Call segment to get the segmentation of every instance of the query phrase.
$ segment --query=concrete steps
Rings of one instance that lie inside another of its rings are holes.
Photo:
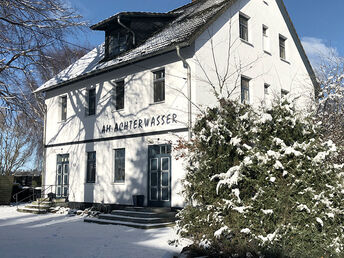
[[[96,218],[85,218],[84,221],[91,223],[106,224],[119,225],[137,228],[146,229],[174,226],[176,218],[175,219],[176,212],[171,211],[171,209],[161,208],[150,208],[129,207],[119,210],[114,210],[109,214],[101,214]]]
[[[67,203],[65,199],[55,199],[51,201],[50,201],[46,198],[41,198],[29,204],[24,207],[18,207],[17,210],[19,212],[25,213],[40,214],[45,214],[49,212],[50,212],[51,208],[59,206],[62,207],[67,207],[68,205],[68,201]]]

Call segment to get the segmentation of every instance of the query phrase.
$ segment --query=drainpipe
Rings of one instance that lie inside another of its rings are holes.
[[[118,15],[117,20],[118,24],[130,32],[133,36],[133,44],[135,47],[136,43],[136,36],[134,31],[125,25],[121,22],[121,15]]]
[[[185,69],[186,67],[187,71],[187,87],[188,109],[188,140],[190,141],[192,138],[192,104],[191,80],[191,68],[189,64],[186,60],[186,59],[181,56],[180,51],[180,46],[176,46],[176,49],[178,57],[182,60]]]
[[[43,136],[43,159],[42,172],[41,177],[42,175],[41,190],[41,198],[44,198],[45,192],[44,194],[45,189],[45,185],[46,169],[46,146],[45,148],[46,140],[46,135],[47,117],[47,107],[45,103],[44,105],[45,109],[44,114],[44,119]]]

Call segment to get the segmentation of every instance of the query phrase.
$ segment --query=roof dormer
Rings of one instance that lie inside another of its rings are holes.
[[[155,33],[159,31],[174,19],[177,15],[168,13],[158,13],[127,12],[123,13],[120,13],[113,16],[90,27],[93,30],[105,31],[105,56],[104,61],[112,59],[127,51],[136,47],[141,44],[147,39]]]

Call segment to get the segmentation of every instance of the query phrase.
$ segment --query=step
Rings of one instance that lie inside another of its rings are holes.
[[[47,206],[51,206],[52,204],[52,202],[43,202],[35,201],[30,204],[32,205],[38,205]]]
[[[23,207],[25,208],[17,208],[18,213],[19,212],[26,213],[41,214],[46,214],[47,212],[47,210],[45,209],[29,208]]]
[[[29,208],[40,209],[48,209],[52,206],[48,205],[42,205],[32,204],[28,204],[30,205],[26,205],[25,208]]]
[[[174,212],[161,213],[149,212],[138,211],[122,210],[113,210],[111,213],[111,215],[125,216],[133,217],[146,218],[175,218],[176,213]]]
[[[123,210],[129,211],[146,212],[161,213],[165,213],[173,211],[168,207],[139,207],[127,206],[129,207],[125,207]]]
[[[139,223],[144,224],[161,223],[174,222],[174,219],[172,218],[162,218],[156,217],[146,218],[136,217],[126,216],[114,215],[104,214],[100,214],[99,217],[99,219],[110,220],[121,221]]]
[[[163,223],[155,223],[145,224],[132,222],[128,222],[112,220],[101,219],[93,218],[85,218],[84,221],[85,222],[91,223],[106,224],[118,225],[131,227],[145,229],[159,228],[166,227],[174,226],[176,224],[174,223],[169,222]]]

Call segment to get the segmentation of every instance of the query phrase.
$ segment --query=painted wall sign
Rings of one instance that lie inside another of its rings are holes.
[[[145,118],[133,120],[125,121],[126,122],[115,123],[112,125],[103,125],[101,132],[102,134],[121,131],[125,131],[127,130],[148,128],[162,126],[172,124],[176,124],[177,122],[177,114],[173,113],[171,114],[154,116],[149,118]]]

